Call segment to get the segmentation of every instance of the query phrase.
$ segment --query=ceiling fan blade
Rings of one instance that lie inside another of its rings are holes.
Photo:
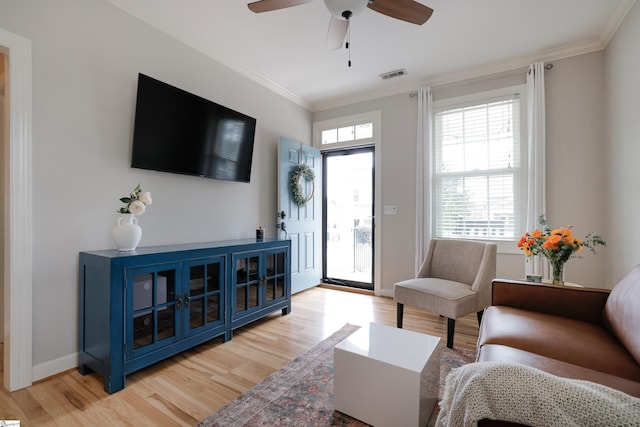
[[[327,50],[336,50],[342,47],[348,30],[349,24],[349,20],[342,20],[332,16],[331,17],[327,34]]]
[[[425,23],[431,16],[434,10],[414,0],[375,0],[367,5],[368,8],[385,15],[414,24],[421,25]]]
[[[308,3],[315,0],[261,0],[247,4],[248,8],[255,13],[259,13],[282,9],[300,5]]]

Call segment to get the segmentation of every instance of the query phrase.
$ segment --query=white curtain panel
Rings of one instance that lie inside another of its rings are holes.
[[[545,71],[544,62],[537,62],[529,66],[526,79],[527,93],[527,116],[528,138],[528,186],[526,231],[533,231],[539,227],[539,216],[546,213],[545,152],[545,92],[544,75]],[[525,274],[543,274],[543,264],[540,256],[525,262]]]
[[[416,237],[415,260],[415,272],[417,274],[426,254],[430,238],[431,190],[431,159],[433,131],[432,117],[433,111],[433,103],[431,90],[428,86],[427,88],[420,88],[418,92],[418,120],[416,164]]]

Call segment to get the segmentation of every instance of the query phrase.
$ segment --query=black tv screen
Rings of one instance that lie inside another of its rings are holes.
[[[138,82],[131,166],[137,168],[249,183],[251,170],[256,120],[248,116],[140,73]]]

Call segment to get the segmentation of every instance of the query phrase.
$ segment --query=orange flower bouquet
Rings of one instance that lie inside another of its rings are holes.
[[[595,254],[597,245],[607,246],[605,240],[595,233],[589,233],[582,240],[572,235],[572,230],[573,226],[555,229],[551,229],[548,225],[543,214],[539,219],[542,230],[538,229],[532,232],[526,232],[519,241],[517,245],[524,253],[529,258],[540,255],[545,257],[549,260],[552,270],[552,283],[557,284],[564,284],[564,265],[570,258],[577,257],[576,253],[580,251],[583,247],[588,249]]]

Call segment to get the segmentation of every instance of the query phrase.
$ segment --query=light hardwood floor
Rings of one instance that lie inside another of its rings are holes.
[[[216,339],[176,356],[127,376],[126,388],[109,396],[103,389],[102,377],[92,374],[84,376],[73,370],[39,382],[28,388],[10,393],[3,388],[0,392],[0,419],[19,419],[22,426],[191,426],[210,415],[325,338],[347,323],[361,325],[372,322],[396,326],[396,305],[392,299],[319,287],[292,296],[292,313],[282,317],[279,311],[264,319],[234,331],[233,339],[226,343]],[[446,319],[433,314],[422,312],[406,306],[403,328],[438,336],[446,341]],[[455,347],[475,348],[478,331],[476,316],[472,314],[456,321]]]

